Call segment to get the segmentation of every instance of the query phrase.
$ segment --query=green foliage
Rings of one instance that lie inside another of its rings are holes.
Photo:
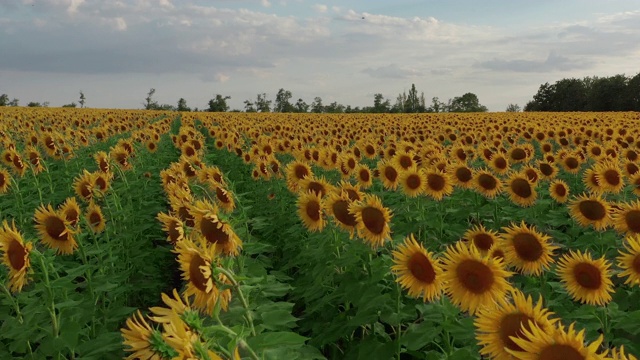
[[[228,106],[226,101],[232,98],[229,96],[223,96],[219,94],[216,94],[215,98],[210,100],[208,103],[208,107],[207,111],[212,112],[225,112],[229,110],[229,106]]]

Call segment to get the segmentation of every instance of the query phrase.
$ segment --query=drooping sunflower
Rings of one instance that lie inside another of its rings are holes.
[[[323,201],[320,194],[309,190],[308,192],[299,194],[297,202],[298,211],[298,215],[307,229],[313,232],[321,231],[325,226],[326,224],[322,210],[323,206]]]
[[[73,185],[75,191],[78,197],[86,201],[90,201],[93,197],[94,174],[89,172],[85,169],[82,174],[75,178]]]
[[[532,297],[524,295],[520,290],[513,290],[511,294],[512,302],[505,302],[494,307],[486,307],[479,310],[475,321],[476,335],[481,354],[495,360],[509,360],[514,359],[506,349],[514,351],[524,351],[521,347],[516,344],[511,338],[524,339],[523,329],[530,331],[529,322],[546,332],[554,331],[554,323],[558,320],[549,318],[554,314],[544,307],[541,295],[534,307]]]
[[[94,156],[94,158],[98,166],[99,170],[105,173],[106,173],[110,172],[110,168],[109,157],[107,153],[103,151],[98,151]]]
[[[618,204],[617,209],[613,211],[612,218],[612,224],[617,231],[621,233],[625,233],[629,235],[634,234],[640,234],[640,200],[636,200],[635,202],[625,203]]]
[[[27,276],[27,272],[30,266],[30,260],[29,256],[33,246],[31,242],[25,243],[20,232],[18,231],[13,222],[10,226],[5,219],[0,230],[0,251],[2,254],[2,261],[9,269],[8,275],[9,287],[10,291],[15,293],[21,291],[23,287],[28,281]]]
[[[217,207],[206,201],[198,200],[192,208],[192,212],[195,222],[195,229],[201,234],[208,244],[215,245],[215,253],[230,256],[237,256],[242,246],[242,242],[232,229],[231,225],[221,219],[218,215]]]
[[[624,243],[624,248],[627,252],[623,252],[621,248],[619,251],[619,256],[617,257],[618,267],[622,270],[618,275],[618,277],[627,277],[624,284],[635,285],[640,285],[640,235],[635,234],[632,236],[627,236]]]
[[[11,181],[11,176],[9,172],[4,168],[0,166],[0,194],[3,194],[7,192],[9,188]]]
[[[71,226],[76,227],[79,223],[81,211],[78,203],[77,202],[75,197],[70,197],[65,200],[65,202],[59,207],[59,211],[69,223]]]
[[[612,299],[613,287],[609,271],[610,263],[603,257],[594,261],[588,252],[583,254],[581,251],[574,252],[571,250],[569,254],[565,254],[559,262],[556,271],[569,295],[576,301],[593,305],[598,305],[602,306],[608,303]]]
[[[34,174],[39,174],[44,169],[42,163],[40,152],[38,150],[35,146],[30,145],[25,149],[25,154],[31,168]]]
[[[132,353],[125,358],[128,360],[143,359],[158,360],[162,359],[173,358],[178,355],[171,347],[164,343],[160,331],[151,327],[144,318],[138,309],[133,315],[126,320],[126,327],[121,329],[121,333],[124,339],[122,344],[128,347],[123,350]]]
[[[489,250],[497,243],[499,239],[497,232],[492,230],[488,230],[482,225],[476,225],[469,229],[463,234],[462,238],[466,240],[475,246],[482,255],[487,255]]]
[[[482,306],[488,306],[503,300],[512,288],[508,280],[512,273],[504,269],[504,265],[500,259],[482,256],[475,247],[470,247],[459,241],[454,245],[449,246],[444,255],[443,264],[445,287],[445,291],[452,303],[462,310],[473,314]]]
[[[509,337],[522,351],[505,348],[505,351],[512,355],[515,359],[524,360],[552,360],[556,359],[561,360],[600,360],[605,358],[597,352],[603,338],[602,334],[594,343],[585,345],[584,335],[585,331],[576,332],[574,327],[575,323],[571,323],[567,332],[562,325],[557,327],[552,331],[547,331],[538,326],[534,322],[529,322],[528,328],[521,327],[522,337]]]
[[[558,247],[550,244],[550,237],[537,231],[534,227],[529,227],[522,221],[520,225],[512,224],[508,227],[503,228],[504,233],[501,236],[501,247],[503,250],[506,263],[526,275],[538,275],[547,270],[553,262],[553,253]]]
[[[506,188],[512,202],[520,206],[525,207],[533,205],[538,197],[533,183],[528,179],[526,175],[519,173],[513,173],[508,179],[506,183]]]
[[[217,266],[215,254],[215,249],[216,245],[207,246],[204,241],[198,241],[198,245],[186,237],[184,240],[177,243],[174,251],[178,256],[178,261],[182,273],[182,277],[187,283],[185,291],[183,293],[184,297],[189,298],[194,297],[191,301],[194,307],[199,309],[207,314],[211,314],[217,301],[219,301],[222,309],[226,310],[231,297],[231,289],[226,289],[221,291],[217,283],[229,284],[229,280],[222,273],[216,280],[213,276],[212,266]]]
[[[587,191],[593,194],[601,194],[605,191],[604,187],[600,185],[596,170],[593,168],[588,168],[583,172],[582,177],[582,181]]]
[[[48,247],[56,250],[57,254],[72,254],[78,245],[74,237],[74,232],[70,227],[69,223],[64,216],[55,211],[50,205],[46,206],[42,205],[36,210],[34,218],[36,223],[35,227],[39,234],[43,243]]]
[[[218,183],[215,187],[215,193],[216,197],[215,198],[218,205],[227,213],[232,213],[235,208],[235,202],[233,198],[233,194]]]
[[[352,202],[349,206],[349,213],[355,216],[357,223],[356,228],[358,236],[374,248],[384,244],[384,241],[390,239],[390,235],[391,231],[390,227],[391,211],[387,208],[383,206],[381,201],[377,196],[367,194],[362,201]]]
[[[413,166],[411,168],[405,169],[400,172],[399,179],[400,184],[404,194],[410,197],[415,197],[423,193],[426,185],[427,179],[426,175],[420,168],[420,171],[417,167]]]
[[[583,194],[572,201],[569,205],[571,216],[581,225],[586,227],[592,225],[597,230],[603,230],[610,225],[611,219],[611,209],[610,204],[599,196],[595,195],[587,195]]]
[[[111,186],[111,182],[113,178],[113,173],[105,173],[98,171],[93,173],[93,178],[94,182],[92,187],[94,191],[95,189],[94,195],[99,196],[104,196]]]
[[[437,299],[441,295],[443,288],[442,270],[438,262],[431,253],[427,251],[417,242],[412,233],[404,239],[404,243],[399,245],[397,249],[393,251],[393,260],[394,264],[391,269],[395,273],[397,277],[396,281],[400,284],[402,288],[408,291],[409,296],[419,298],[421,296],[424,302],[430,302]]]
[[[162,224],[162,230],[167,233],[167,241],[173,245],[185,238],[184,237],[184,226],[181,220],[178,217],[161,212],[156,217]]]
[[[568,199],[570,193],[570,189],[568,185],[563,180],[557,179],[551,182],[549,186],[549,191],[550,195],[556,202],[561,203],[565,203]]]
[[[87,207],[85,214],[85,217],[88,223],[91,230],[95,233],[99,233],[103,232],[106,226],[106,221],[101,208],[92,200]]]
[[[487,198],[491,199],[496,197],[502,190],[503,185],[502,181],[490,172],[486,170],[478,170],[474,176],[473,185],[475,190]]]
[[[132,169],[132,166],[129,160],[130,156],[130,153],[124,149],[120,147],[115,147],[110,152],[110,156],[119,167],[124,171]]]

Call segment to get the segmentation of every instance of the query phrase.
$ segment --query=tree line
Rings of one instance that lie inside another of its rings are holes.
[[[258,93],[255,99],[244,100],[244,110],[237,109],[231,110],[227,102],[232,97],[218,94],[207,103],[208,107],[200,110],[195,107],[194,111],[223,112],[231,111],[238,112],[268,112],[291,113],[386,113],[465,112],[487,112],[487,107],[480,104],[477,95],[469,92],[444,102],[440,101],[438,97],[434,97],[428,105],[425,100],[424,92],[419,94],[413,83],[409,92],[399,93],[393,104],[380,93],[374,94],[373,105],[363,107],[344,105],[335,101],[324,105],[322,98],[318,96],[314,98],[312,102],[308,103],[300,97],[294,102],[292,92],[283,88],[279,89],[274,100],[267,99],[267,93]],[[176,106],[169,104],[160,104],[152,98],[157,90],[151,88],[142,104],[146,110],[156,110],[191,111],[184,98],[180,98]]]
[[[631,78],[624,75],[616,75],[608,77],[586,77],[582,79],[572,78],[559,80],[552,84],[546,83],[541,85],[531,101],[525,105],[524,111],[554,111],[558,112],[571,111],[596,111],[600,112],[613,111],[640,111],[640,73]]]

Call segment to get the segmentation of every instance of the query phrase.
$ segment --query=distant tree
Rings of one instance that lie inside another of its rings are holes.
[[[404,113],[405,111],[405,106],[407,103],[407,96],[406,92],[402,92],[404,93],[399,93],[396,99],[396,103],[394,105],[391,109],[391,112],[396,113]]]
[[[296,103],[295,106],[295,111],[299,113],[304,113],[308,112],[310,106],[301,98],[299,98]]]
[[[449,112],[485,112],[489,110],[486,107],[480,104],[477,95],[470,93],[466,93],[459,97],[454,97],[449,106]]]
[[[187,105],[187,103],[185,99],[184,98],[180,98],[178,101],[177,107],[176,110],[180,112],[190,112],[191,110]]]
[[[280,88],[276,96],[274,108],[274,112],[292,112],[295,110],[293,105],[289,101],[292,97],[291,91]]]
[[[410,113],[414,113],[419,112],[420,102],[417,91],[414,83],[412,85],[408,95],[406,97],[404,103],[403,112]]]
[[[16,107],[19,106],[19,100],[16,98],[12,99],[8,104],[8,106],[12,106]]]
[[[377,93],[375,94],[374,95],[374,105],[371,111],[375,113],[388,113],[391,107],[390,102],[387,98],[386,101],[381,93]]]
[[[72,102],[72,103],[64,105],[61,106],[64,108],[76,108],[77,106],[75,102]]]
[[[325,108],[323,104],[322,105],[322,101],[321,97],[315,97],[314,100],[311,105],[311,112],[314,113],[321,113],[325,112]]]
[[[521,110],[520,106],[517,104],[512,104],[510,103],[507,107],[505,111],[508,112],[520,112]]]
[[[32,102],[34,101],[27,103],[27,107],[42,107],[43,105],[39,102]]]
[[[433,97],[432,100],[432,105],[426,109],[427,112],[431,112],[435,113],[444,112],[448,109],[446,109],[446,104],[440,101],[438,97]]]
[[[8,106],[10,101],[9,102],[9,98],[7,94],[4,94],[0,95],[0,106]]]
[[[245,104],[244,111],[247,112],[256,112],[256,108],[254,107],[254,103],[249,100],[245,100],[244,103]]]
[[[592,78],[588,87],[585,86],[587,94],[584,109],[592,111],[622,111],[630,109],[632,100],[627,95],[627,88],[629,79],[623,75],[617,75],[609,77]]]
[[[229,96],[223,96],[219,94],[216,94],[215,99],[211,99],[208,103],[209,107],[206,111],[213,112],[225,112],[229,110],[229,107],[226,102],[228,100],[232,98]]]
[[[626,93],[629,100],[629,110],[636,111],[640,111],[640,73],[639,73],[630,79],[627,85]]]
[[[345,106],[341,104],[338,104],[337,101],[335,101],[324,107],[324,111],[327,113],[344,113],[345,111]]]
[[[263,94],[257,94],[256,102],[255,103],[256,111],[259,112],[269,112],[272,110],[270,109],[272,101],[266,99],[266,93],[261,93]]]
[[[145,99],[145,103],[143,103],[143,107],[144,106],[146,110],[155,110],[159,108],[157,101],[153,101],[153,96],[156,92],[155,88],[151,88],[148,93],[146,98]]]
[[[424,92],[421,92],[420,98],[419,101],[419,112],[426,112],[427,110],[425,97]]]
[[[82,90],[78,93],[80,94],[79,101],[80,106],[81,104],[81,108],[84,108],[85,103],[86,99],[84,94]]]

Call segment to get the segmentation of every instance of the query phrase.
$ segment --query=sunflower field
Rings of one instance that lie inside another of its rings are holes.
[[[640,118],[638,113],[341,114],[185,113],[153,111],[0,107],[0,259],[0,359],[493,359],[636,359],[640,354]]]

